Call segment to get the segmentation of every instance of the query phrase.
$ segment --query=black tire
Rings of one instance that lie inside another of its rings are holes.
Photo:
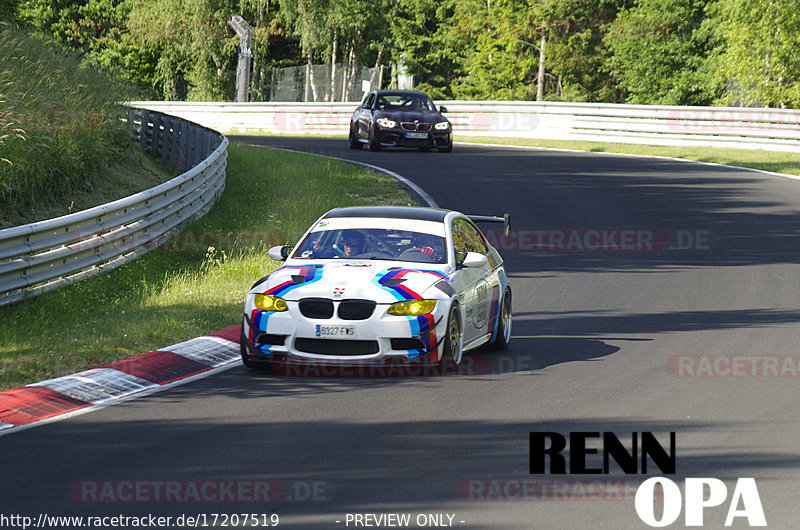
[[[369,151],[376,152],[381,150],[381,144],[378,137],[370,132],[368,143],[368,147]]]
[[[488,344],[489,349],[503,351],[507,350],[511,339],[512,319],[512,297],[510,289],[506,289],[500,304],[500,309],[498,317],[498,327],[494,341]]]
[[[357,150],[362,149],[364,144],[355,136],[352,130],[351,129],[349,136],[349,148]]]
[[[254,360],[250,358],[247,353],[246,339],[242,337],[240,340],[240,352],[244,366],[250,369],[270,374],[273,373],[273,365],[271,361],[263,360]]]
[[[463,357],[463,329],[461,325],[460,313],[457,304],[453,304],[450,311],[445,335],[440,364],[440,369],[443,374],[448,371],[453,371],[457,369],[460,364]]]

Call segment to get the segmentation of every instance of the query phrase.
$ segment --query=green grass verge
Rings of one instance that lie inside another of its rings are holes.
[[[246,146],[233,143],[229,148],[226,190],[209,214],[187,227],[185,231],[162,248],[115,270],[0,309],[0,390],[87,369],[156,349],[237,324],[241,317],[245,293],[252,284],[278,266],[265,255],[269,246],[296,241],[317,217],[333,207],[382,204],[411,204],[414,200],[392,179],[341,161]]]
[[[129,99],[130,90],[96,69],[83,64],[78,53],[55,46],[43,36],[31,31],[0,25],[0,155],[0,227],[49,217],[45,210],[68,210],[75,199],[109,186],[109,166],[112,173],[137,159],[138,147],[130,141],[127,126],[120,120],[128,110],[115,102]]]
[[[181,171],[162,160],[149,157],[136,148],[119,154],[103,168],[102,183],[87,189],[67,189],[55,200],[48,200],[31,203],[24,207],[19,205],[9,208],[0,208],[0,229],[7,228],[58,217],[114,201],[161,184],[178,175]]]
[[[671,157],[751,168],[787,174],[800,175],[800,153],[794,153],[695,146],[663,146],[632,144],[550,140],[518,138],[505,138],[462,136],[456,135],[455,140],[459,142],[526,146],[535,147],[569,149],[583,151],[616,153]]]

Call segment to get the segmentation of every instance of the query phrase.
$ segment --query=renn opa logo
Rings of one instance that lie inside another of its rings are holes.
[[[568,437],[556,432],[530,432],[530,474],[572,475],[576,474],[585,475],[608,474],[613,471],[628,474],[648,474],[648,463],[654,464],[661,474],[672,475],[676,473],[676,432],[669,432],[668,450],[651,432],[631,433],[630,450],[614,432],[570,432]],[[638,488],[635,497],[635,511],[643,522],[652,527],[663,527],[673,524],[680,516],[685,501],[685,526],[704,526],[704,510],[722,505],[728,498],[728,489],[723,481],[715,478],[685,478],[683,492],[673,480],[660,476],[646,479]],[[768,526],[754,478],[738,478],[731,497],[723,526],[730,527],[737,518],[743,518],[749,526]],[[664,499],[660,516],[656,514],[655,501]],[[563,452],[568,449],[569,465]]]

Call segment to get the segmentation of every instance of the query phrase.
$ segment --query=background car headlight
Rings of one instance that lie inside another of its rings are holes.
[[[397,124],[395,121],[387,118],[380,118],[375,121],[383,128],[395,128]]]
[[[410,300],[398,302],[391,305],[388,310],[388,314],[403,316],[412,316],[428,314],[432,312],[437,300],[425,299],[420,300]]]
[[[450,123],[446,121],[442,122],[439,122],[434,125],[435,130],[445,130],[449,129],[450,125]]]
[[[279,297],[265,294],[256,294],[254,298],[254,304],[259,309],[267,311],[278,311],[276,312],[286,311],[288,308],[285,300]]]

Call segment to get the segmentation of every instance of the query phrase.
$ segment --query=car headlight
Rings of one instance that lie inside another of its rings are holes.
[[[275,311],[279,312],[286,311],[288,308],[285,300],[276,296],[264,294],[256,294],[254,298],[254,303],[257,308],[266,311]]]
[[[446,130],[450,128],[450,123],[446,121],[442,121],[444,122],[439,122],[434,125],[435,130]]]
[[[392,120],[388,118],[380,118],[376,120],[377,124],[381,126],[383,128],[395,128],[397,125],[396,121]]]
[[[429,314],[433,311],[436,304],[436,300],[426,299],[422,299],[418,300],[410,300],[393,303],[388,310],[388,314],[400,316],[413,316]]]

